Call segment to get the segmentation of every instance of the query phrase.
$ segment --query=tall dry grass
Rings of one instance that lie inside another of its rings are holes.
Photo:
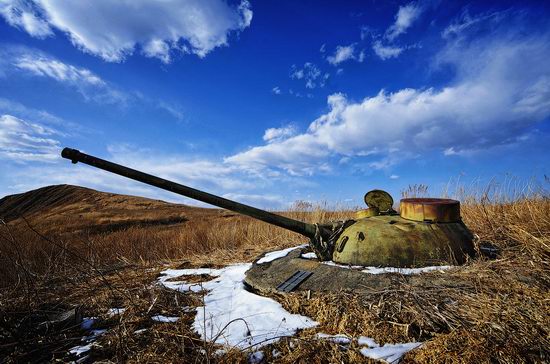
[[[249,261],[266,250],[297,245],[307,241],[303,236],[244,216],[229,215],[224,218],[198,219],[171,226],[131,226],[125,229],[109,232],[90,233],[82,232],[70,234],[63,225],[48,225],[48,233],[46,237],[35,224],[36,220],[19,219],[10,223],[0,222],[0,287],[6,287],[21,281],[30,275],[35,279],[46,280],[53,277],[70,274],[85,261],[98,268],[122,263],[149,266],[175,260],[202,261],[208,260],[221,264],[240,261]],[[279,214],[295,219],[308,222],[321,222],[345,219],[353,216],[353,212],[342,208],[329,210],[326,205],[314,205],[300,202],[287,211]]]
[[[461,199],[462,217],[481,242],[489,242],[500,249],[500,255],[495,261],[481,257],[452,272],[434,273],[422,284],[413,287],[405,277],[397,278],[391,287],[361,298],[345,293],[334,295],[316,295],[310,300],[299,294],[288,295],[282,298],[283,305],[292,312],[305,314],[320,322],[319,331],[372,336],[379,342],[428,341],[425,349],[411,352],[404,362],[497,362],[510,363],[550,361],[550,315],[548,309],[550,281],[550,197],[547,180],[542,184],[509,182],[500,184],[492,183],[487,186],[451,184],[439,195]],[[246,354],[230,352],[227,356],[213,359],[200,353],[216,349],[200,342],[189,327],[193,317],[184,315],[182,323],[176,327],[153,326],[146,340],[133,334],[133,330],[147,325],[146,316],[152,313],[176,313],[180,305],[197,305],[197,298],[162,291],[150,285],[162,264],[176,262],[182,266],[219,265],[240,261],[250,261],[266,250],[296,245],[306,240],[301,236],[246,217],[226,217],[174,226],[135,226],[109,233],[41,235],[39,231],[32,231],[33,221],[0,225],[0,276],[3,288],[0,294],[0,339],[10,330],[20,336],[9,343],[22,352],[8,352],[15,361],[28,358],[15,342],[50,342],[41,358],[58,358],[59,347],[68,339],[40,339],[13,328],[14,322],[10,317],[17,317],[18,326],[33,311],[62,303],[83,304],[94,316],[117,304],[129,308],[128,313],[118,321],[106,321],[113,327],[98,357],[122,361],[246,362]],[[277,361],[287,363],[355,362],[364,360],[355,350],[343,351],[336,345],[312,339],[314,333],[307,331],[300,334],[296,342],[284,340],[272,346],[284,354]],[[283,215],[310,222],[337,220],[352,217],[353,211],[299,203]],[[412,186],[403,193],[407,197],[429,195],[426,185]],[[132,266],[138,270],[117,271],[117,266]],[[430,277],[445,281],[447,285],[435,284]],[[0,353],[11,350],[0,343]],[[142,268],[157,267],[153,272]]]

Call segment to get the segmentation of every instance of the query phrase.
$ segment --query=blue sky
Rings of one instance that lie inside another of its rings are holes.
[[[224,1],[220,0],[87,2],[30,1],[8,0],[0,4],[0,197],[51,184],[75,184],[103,190],[185,202],[189,201],[83,165],[74,166],[58,156],[64,145],[256,206],[283,209],[298,200],[360,205],[365,192],[374,188],[388,189],[396,199],[409,184],[429,184],[432,195],[439,195],[450,180],[481,184],[504,180],[510,175],[526,180],[549,174],[550,90],[550,6],[546,2],[346,1]]]

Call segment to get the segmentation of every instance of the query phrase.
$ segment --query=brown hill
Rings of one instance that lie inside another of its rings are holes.
[[[22,216],[44,232],[54,231],[60,233],[117,231],[131,226],[166,225],[179,225],[189,220],[204,219],[230,215],[222,210],[193,207],[140,197],[102,192],[87,188],[69,185],[53,185],[19,194],[7,196],[0,200],[0,218],[7,222],[23,222]]]

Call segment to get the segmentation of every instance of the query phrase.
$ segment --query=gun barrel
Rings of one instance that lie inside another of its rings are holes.
[[[189,187],[114,163],[83,153],[78,150],[69,148],[63,148],[61,155],[62,157],[70,160],[74,163],[80,162],[104,170],[175,193],[219,207],[249,216],[260,220],[292,231],[308,237],[315,240],[316,229],[315,225],[292,219],[224,198]]]

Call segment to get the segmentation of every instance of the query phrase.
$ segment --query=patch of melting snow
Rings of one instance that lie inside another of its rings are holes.
[[[75,355],[79,356],[91,350],[93,343],[91,343],[84,345],[76,346],[70,349],[69,350],[70,353]]]
[[[91,350],[94,343],[98,337],[106,333],[108,331],[105,329],[94,329],[90,331],[89,335],[82,337],[81,341],[85,343],[84,345],[79,345],[72,347],[74,348],[69,349],[69,353],[79,356],[88,352]],[[82,323],[81,328],[89,330],[94,323],[96,318],[84,318]]]
[[[417,268],[410,268],[388,267],[373,267],[369,266],[349,265],[339,264],[332,261],[323,261],[322,264],[348,269],[361,270],[361,272],[369,274],[377,274],[396,273],[406,275],[418,274],[427,272],[438,271],[442,271],[447,270],[453,268],[453,266],[432,266]]]
[[[84,317],[80,325],[82,329],[86,330],[90,330],[93,325],[97,319],[97,317]]]
[[[183,292],[190,291],[195,292],[199,292],[204,289],[201,283],[191,283],[189,284],[183,281],[171,281],[172,279],[188,275],[207,275],[217,277],[221,275],[222,269],[200,268],[196,269],[171,269],[160,272],[163,276],[159,278],[159,282],[167,288]]]
[[[90,335],[85,338],[87,339],[95,339],[99,336],[104,335],[107,331],[107,329],[93,329],[95,330],[91,330]]]
[[[377,347],[379,346],[372,338],[364,336],[360,336],[357,340],[358,345],[361,346]]]
[[[252,364],[257,364],[261,363],[264,359],[265,356],[264,355],[262,351],[257,351],[250,354],[250,355],[248,359],[249,363]]]
[[[267,263],[286,256],[287,254],[296,249],[307,247],[307,244],[303,244],[296,247],[293,247],[281,250],[271,252],[267,253],[255,263],[260,264]]]
[[[222,356],[226,354],[228,352],[224,349],[217,349],[214,351],[214,355],[217,356]]]
[[[389,363],[395,364],[399,363],[400,359],[409,351],[414,349],[422,345],[422,343],[404,343],[402,344],[386,344],[383,346],[378,346],[370,348],[364,348],[360,349],[361,354],[364,356],[372,359],[383,360]]]
[[[434,271],[441,271],[453,268],[453,266],[427,266],[429,267],[415,268],[407,268],[385,267],[363,267],[365,268],[362,272],[370,274],[398,273],[400,274],[407,275],[417,274]]]
[[[172,317],[161,315],[155,315],[150,318],[154,321],[165,323],[173,323],[178,321],[179,319],[179,317]]]
[[[355,265],[349,265],[339,264],[332,261],[322,261],[321,263],[326,265],[338,267],[348,269],[361,269],[366,267]]]
[[[202,283],[201,287],[207,292],[204,297],[204,306],[196,309],[197,313],[194,321],[193,328],[204,339],[220,344],[244,349],[263,346],[276,341],[281,337],[294,335],[297,330],[316,326],[318,323],[307,317],[287,312],[279,303],[272,299],[254,294],[246,290],[244,284],[245,272],[252,266],[251,262],[227,266],[221,269],[197,269],[169,270],[162,272],[163,276],[159,280],[165,287],[181,291],[194,291],[195,284],[189,284],[185,282],[167,282],[167,279],[187,275],[208,274],[216,278]]]
[[[344,345],[348,345],[351,343],[352,339],[346,335],[343,334],[331,335],[323,333],[317,333],[317,337],[320,339],[331,341],[335,343]]]
[[[382,360],[393,364],[397,364],[400,360],[407,352],[416,348],[422,345],[422,343],[410,343],[388,344],[381,346],[372,338],[364,336],[354,339],[344,334],[331,335],[323,333],[316,333],[319,339],[331,341],[341,345],[349,345],[352,341],[356,340],[358,346],[364,346],[360,350],[360,352],[363,356],[378,360]]]
[[[315,253],[313,252],[309,252],[307,253],[301,254],[301,258],[308,259],[317,259],[317,257]]]
[[[125,312],[126,308],[112,308],[108,310],[107,314],[109,317],[113,317],[114,316],[123,314]]]

